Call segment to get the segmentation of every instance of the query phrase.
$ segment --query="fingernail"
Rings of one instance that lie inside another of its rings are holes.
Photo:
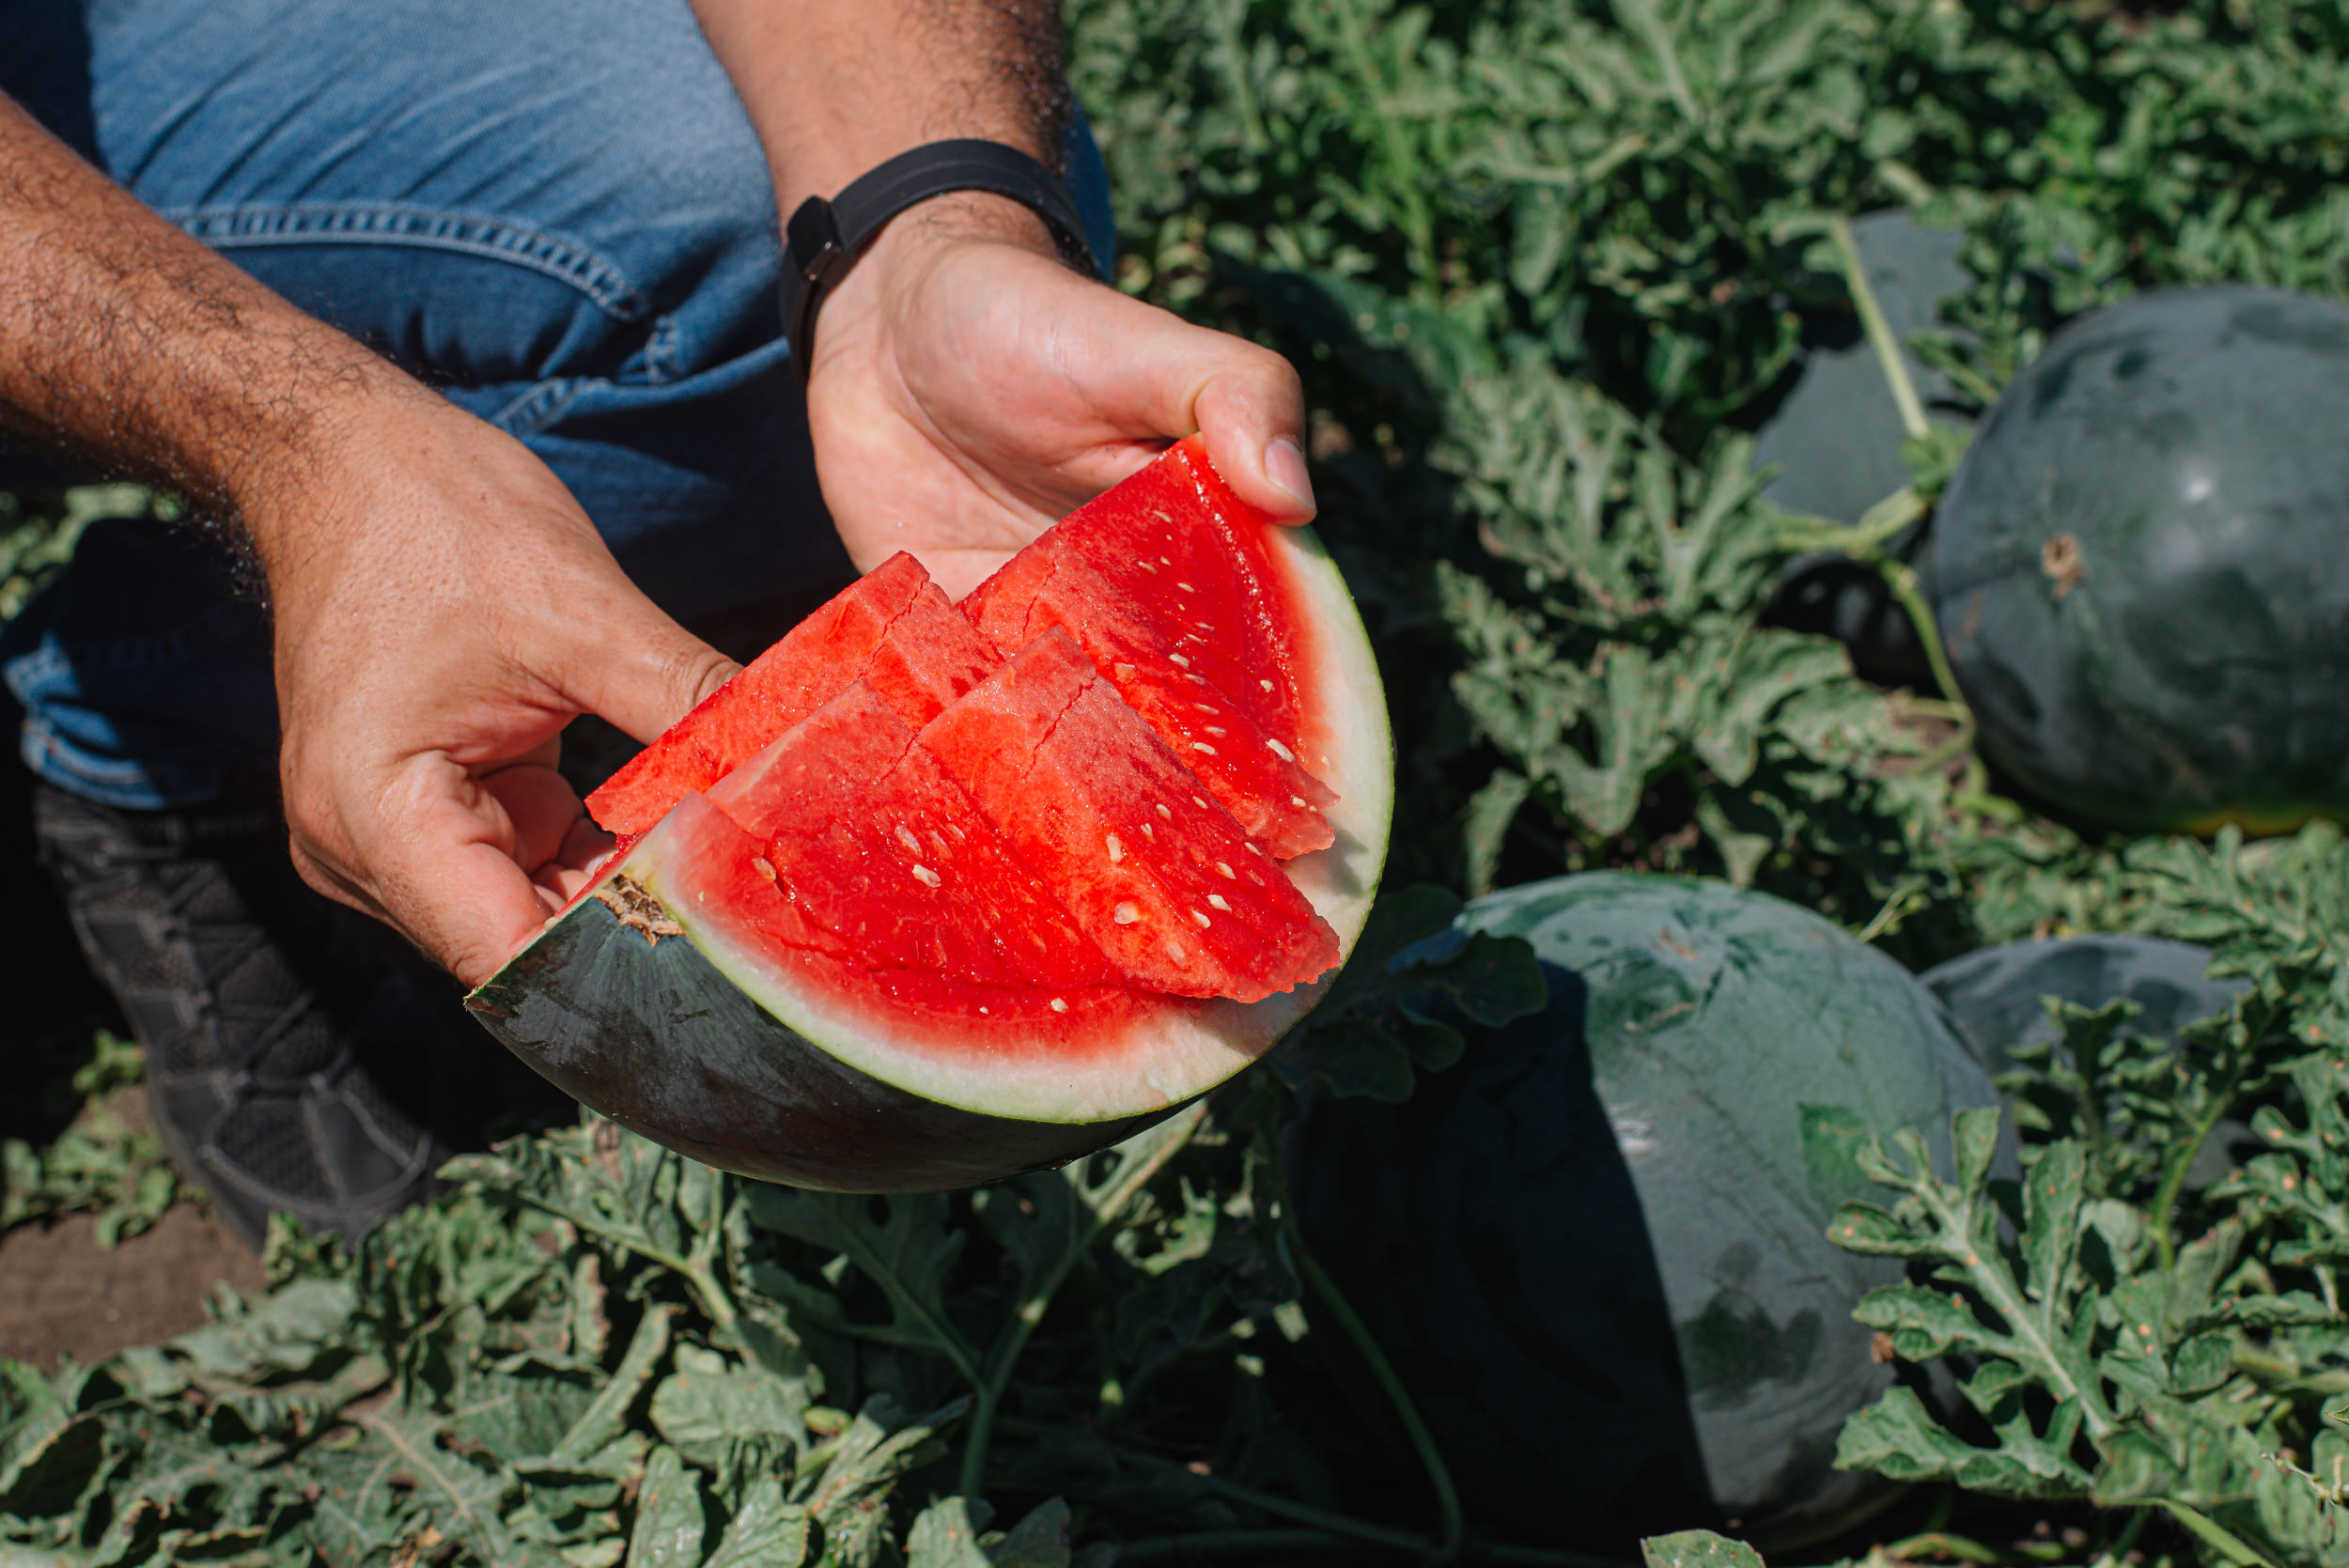
[[[1271,482],[1307,510],[1313,510],[1315,505],[1304,454],[1295,442],[1284,437],[1270,442],[1265,450],[1264,460],[1267,475]]]

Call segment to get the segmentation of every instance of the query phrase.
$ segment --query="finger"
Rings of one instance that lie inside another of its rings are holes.
[[[573,825],[583,816],[583,808],[575,792],[557,771],[544,765],[519,764],[483,775],[477,783],[502,809],[513,837],[506,850],[520,868],[532,869],[556,858]]]
[[[607,721],[646,745],[718,689],[740,667],[678,625],[631,587],[617,590],[602,607],[568,618],[580,634],[548,660],[547,674],[568,702]]]
[[[1113,420],[1121,415],[1168,438],[1202,433],[1218,472],[1242,499],[1281,522],[1303,522],[1315,516],[1315,505],[1303,454],[1304,404],[1301,383],[1293,366],[1280,355],[1238,337],[1193,326],[1167,313],[1102,290],[1103,308],[1120,318],[1085,322],[1075,329],[1089,334],[1101,348],[1084,354],[1078,379],[1091,382],[1083,391]],[[1146,454],[1135,452],[1133,466],[1146,460]]]
[[[517,854],[530,852],[526,838],[559,846],[568,831],[551,820],[578,806],[559,776],[535,768],[510,768],[478,781],[443,756],[412,757],[386,784],[342,815],[341,853],[331,844],[316,855],[334,877],[373,902],[377,912],[470,987],[490,977],[542,924],[548,913]]]

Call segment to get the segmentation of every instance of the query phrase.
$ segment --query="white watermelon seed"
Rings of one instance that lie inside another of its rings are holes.
[[[989,1010],[987,1006],[981,1005],[977,1011],[983,1015],[988,1014]]]
[[[1114,907],[1112,917],[1114,923],[1121,925],[1134,924],[1140,918],[1139,910],[1132,902],[1121,902]]]
[[[1066,1014],[1068,1010],[1068,1005],[1065,1000],[1060,998],[1052,998],[1050,1002],[1051,1010],[1059,1014]]]
[[[1211,927],[1211,921],[1209,917],[1198,910],[1191,910],[1191,916],[1201,928],[1206,929]]]
[[[1141,826],[1146,840],[1155,843],[1155,829],[1149,824],[1145,823]]]
[[[1165,952],[1173,960],[1178,963],[1185,962],[1188,956],[1187,951],[1178,941],[1169,939],[1161,943],[1161,951]]]
[[[1176,586],[1184,592],[1193,592],[1197,591],[1190,583],[1177,580]]]
[[[1301,798],[1292,795],[1291,800],[1291,803],[1295,806],[1301,808],[1307,807],[1308,802]]]
[[[1215,862],[1218,872],[1227,879],[1237,879],[1235,872],[1228,862],[1219,861]]]
[[[1275,688],[1274,684],[1270,679],[1259,678],[1260,689],[1268,693],[1274,691]]]
[[[1196,684],[1209,684],[1205,677],[1194,673],[1187,673],[1185,677]]]
[[[923,847],[916,837],[903,823],[896,825],[894,831],[896,838],[910,850],[919,853]]]
[[[1192,798],[1195,805],[1203,809],[1206,809],[1208,803],[1203,799],[1194,795]]]
[[[1229,732],[1227,728],[1221,726],[1206,725],[1202,728],[1208,734],[1220,737],[1227,736]]]
[[[1194,703],[1194,708],[1198,711],[1212,715],[1220,714],[1220,708],[1202,703]]]
[[[1214,747],[1208,743],[1193,741],[1189,749],[1210,755],[1218,754]]]
[[[1154,574],[1158,567],[1146,559],[1138,559],[1136,564],[1147,572]]]
[[[938,873],[924,865],[917,863],[911,868],[914,877],[927,887],[935,889],[940,887],[942,879]]]
[[[1261,856],[1264,852],[1253,841],[1246,841],[1245,846],[1249,852]]]
[[[1207,898],[1208,905],[1221,911],[1230,912],[1231,907],[1221,894],[1211,894]]]
[[[1178,653],[1170,653],[1168,657],[1172,662],[1188,670],[1190,663],[1188,658]]]
[[[772,864],[763,857],[754,857],[752,863],[754,869],[764,877],[771,882],[777,880],[777,873]]]
[[[1171,811],[1162,803],[1156,803],[1154,808],[1160,816],[1171,820]]]
[[[1162,555],[1159,558],[1160,564],[1168,566],[1172,565],[1171,559]]]
[[[1267,737],[1266,744],[1276,755],[1285,762],[1295,762],[1294,753],[1276,738]]]
[[[1109,861],[1112,865],[1122,862],[1124,851],[1118,836],[1112,833],[1106,836],[1106,847]]]

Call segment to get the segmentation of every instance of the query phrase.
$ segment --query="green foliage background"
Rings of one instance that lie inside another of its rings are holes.
[[[1838,1219],[1844,1245],[1913,1260],[1912,1281],[1861,1309],[1906,1359],[1956,1356],[1975,1425],[1952,1431],[1897,1391],[1846,1429],[1843,1462],[1934,1487],[1939,1524],[2004,1497],[2082,1522],[2077,1541],[1985,1545],[1944,1529],[1875,1545],[1875,1559],[2336,1562],[2349,1343],[2337,1274],[2349,1250],[2349,877],[2329,827],[2274,843],[2094,840],[1997,796],[1931,726],[1937,696],[1865,686],[1837,645],[1766,622],[1781,566],[1818,528],[1764,501],[1752,444],[1823,327],[1851,322],[1833,222],[1890,206],[1961,234],[1970,283],[1914,349],[1983,406],[2068,316],[2143,288],[2222,278],[2349,294],[2349,18],[2337,8],[2203,1],[2138,8],[1969,0],[1085,0],[1071,7],[1070,73],[1113,167],[1128,291],[1282,349],[1306,371],[1323,528],[1372,624],[1402,745],[1393,897],[1334,1003],[1274,1065],[1338,1091],[1395,1096],[1463,1048],[1437,1015],[1500,1020],[1528,1005],[1521,956],[1478,945],[1395,971],[1385,961],[1485,887],[1598,865],[1722,875],[1827,911],[1916,965],[2029,933],[2136,929],[2208,942],[2250,992],[2169,1055],[2126,1038],[2113,1011],[2064,1014],[2064,1047],[2024,1058],[2007,1086],[2029,1161],[2019,1185],[1991,1179],[1989,1122],[1961,1125],[1956,1170],[1930,1172],[1916,1142],[1871,1155],[1887,1200]],[[1346,1486],[1347,1436],[1293,1374],[1299,1340],[1345,1330],[1279,1201],[1285,1078],[1261,1071],[1117,1157],[969,1195],[868,1203],[748,1188],[596,1126],[466,1163],[452,1196],[381,1229],[352,1257],[281,1236],[272,1295],[181,1341],[86,1371],[0,1379],[0,1563],[177,1561],[1031,1563],[1344,1554],[1571,1564],[1573,1556],[1489,1540],[1447,1504],[1440,1463],[1381,1499]],[[63,547],[48,516],[10,543],[9,610]],[[2194,1157],[2246,1125],[2262,1151],[2198,1188]],[[110,1199],[51,1155],[53,1205]],[[1924,505],[1952,456],[1946,439],[1911,451]],[[1652,1560],[1736,1555],[1685,1541]],[[991,1536],[986,1495],[1022,1522]]]

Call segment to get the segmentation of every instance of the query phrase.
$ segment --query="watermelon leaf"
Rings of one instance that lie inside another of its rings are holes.
[[[1641,1541],[1641,1552],[1645,1568],[1763,1568],[1763,1557],[1750,1545],[1703,1530],[1688,1530]]]
[[[1457,1061],[1466,1046],[1456,1023],[1496,1027],[1540,1011],[1547,1001],[1547,986],[1526,942],[1455,928],[1463,906],[1456,894],[1439,887],[1417,883],[1386,894],[1377,903],[1352,956],[1320,1006],[1286,1038],[1271,1060],[1283,1081],[1295,1089],[1317,1079],[1332,1094],[1397,1103],[1409,1096],[1415,1081],[1413,1068],[1439,1072]]]

